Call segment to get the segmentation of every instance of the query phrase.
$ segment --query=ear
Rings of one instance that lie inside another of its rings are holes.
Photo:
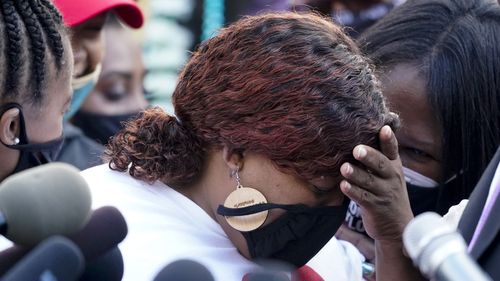
[[[20,113],[18,108],[11,108],[3,113],[0,117],[0,139],[4,144],[11,145],[15,145],[15,140],[19,135],[20,122],[19,119],[19,113]]]
[[[231,172],[236,171],[240,171],[243,167],[243,154],[239,151],[232,149],[230,149],[226,146],[224,146],[222,152],[223,160],[229,168]]]

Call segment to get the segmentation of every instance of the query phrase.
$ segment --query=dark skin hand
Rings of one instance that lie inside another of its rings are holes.
[[[341,173],[345,179],[340,184],[342,192],[361,207],[364,226],[368,234],[375,240],[376,268],[377,280],[425,280],[404,254],[403,250],[402,235],[404,229],[413,216],[410,205],[398,150],[398,144],[394,134],[389,126],[384,126],[379,133],[380,145],[380,151],[365,145],[359,145],[354,148],[353,157],[367,168],[359,167],[351,163],[344,163],[341,167]]]

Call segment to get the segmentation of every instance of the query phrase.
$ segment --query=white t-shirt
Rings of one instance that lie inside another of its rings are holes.
[[[94,209],[104,206],[114,206],[118,208],[125,218],[128,225],[128,234],[124,241],[119,245],[124,261],[124,281],[152,280],[163,267],[172,262],[181,259],[191,259],[205,265],[214,276],[217,281],[241,281],[244,275],[255,270],[257,266],[239,253],[218,223],[214,220],[202,209],[188,198],[160,182],[149,184],[132,178],[129,174],[110,170],[106,164],[88,169],[82,172],[83,177],[87,180],[91,189]],[[323,276],[334,275],[335,279],[325,278],[325,280],[346,281],[361,280],[361,264],[363,257],[352,245],[338,242],[334,237],[313,260],[315,264],[309,265]]]
[[[128,225],[128,235],[120,245],[124,261],[124,281],[152,280],[164,266],[174,261],[185,258],[197,261],[206,266],[212,273],[217,280],[240,280],[245,273],[251,272],[254,267],[253,263],[241,256],[220,226],[203,210],[191,200],[160,182],[151,185],[133,178],[126,173],[111,171],[105,164],[82,172],[91,189],[94,209],[108,205],[117,207],[123,215]]]

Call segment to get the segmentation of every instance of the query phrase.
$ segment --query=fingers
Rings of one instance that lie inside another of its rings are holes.
[[[395,160],[399,157],[398,150],[398,143],[394,133],[393,133],[391,128],[387,125],[382,127],[380,131],[379,136],[381,151],[387,158],[391,160]]]
[[[371,147],[363,145],[359,145],[354,148],[353,153],[354,158],[367,167],[371,171],[384,178],[388,178],[394,175],[394,169],[389,159],[379,151]]]
[[[379,177],[360,168],[348,163],[344,163],[341,167],[341,173],[344,178],[348,180],[349,183],[356,185],[373,193],[377,195],[383,193],[383,190],[379,190],[383,185]]]
[[[340,184],[340,188],[343,193],[353,201],[355,202],[362,207],[366,208],[372,206],[373,203],[377,201],[376,196],[370,192],[356,185],[352,184],[345,180],[343,180]]]

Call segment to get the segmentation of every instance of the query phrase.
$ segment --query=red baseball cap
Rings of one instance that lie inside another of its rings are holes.
[[[78,25],[101,13],[112,9],[120,18],[126,24],[133,28],[138,28],[142,26],[144,21],[143,13],[135,1],[131,0],[53,0],[54,3],[63,16],[65,24],[71,27]]]

